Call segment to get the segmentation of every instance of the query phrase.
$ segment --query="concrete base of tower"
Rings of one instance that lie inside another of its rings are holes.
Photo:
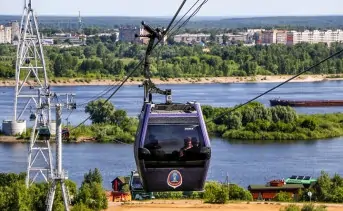
[[[4,120],[2,124],[2,131],[5,135],[9,135],[11,136],[21,134],[26,132],[26,121],[24,120],[13,121],[9,120]]]

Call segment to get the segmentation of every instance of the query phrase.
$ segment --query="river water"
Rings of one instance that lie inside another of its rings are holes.
[[[343,168],[341,164],[343,160],[343,138],[326,140],[285,143],[263,143],[255,144],[240,142],[233,142],[212,137],[212,160],[207,179],[224,181],[227,173],[231,182],[246,187],[250,184],[263,184],[272,179],[280,179],[295,175],[307,175],[317,177],[323,169],[331,174],[336,173],[343,174]],[[104,178],[104,186],[109,189],[112,181],[116,176],[126,175],[135,168],[132,145],[83,143],[81,144],[64,144],[63,153],[63,161],[64,169],[68,170],[70,179],[75,180],[79,185],[85,172],[96,167],[100,169]],[[178,85],[165,85],[161,88],[171,88],[173,92],[173,100],[179,102],[194,101],[213,106],[233,106],[246,101],[276,85],[275,83],[250,83],[248,84],[200,84]],[[283,99],[343,99],[342,81],[328,81],[326,82],[302,83],[290,83],[257,100],[266,105],[270,105],[268,100],[279,97]],[[27,152],[27,144],[0,144],[0,169],[4,172],[21,172],[26,170]],[[124,86],[114,97],[112,101],[117,108],[126,110],[130,116],[138,115],[142,99],[142,89],[137,86]],[[89,100],[108,87],[104,86],[77,86],[73,87],[52,87],[55,92],[72,92],[76,94],[76,103],[81,104]],[[1,111],[0,120],[10,119],[12,114],[13,101],[13,87],[0,87],[1,100],[0,105]],[[342,112],[342,107],[330,107],[328,108],[296,108],[299,113],[323,113]],[[84,107],[80,107],[71,114],[69,120],[74,126],[88,116],[84,112]],[[64,111],[64,117],[69,115],[69,111]],[[23,117],[28,119],[28,113]]]

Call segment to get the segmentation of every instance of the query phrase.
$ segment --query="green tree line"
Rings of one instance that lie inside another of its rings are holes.
[[[295,74],[309,67],[335,52],[342,49],[342,45],[337,43],[332,44],[329,48],[326,44],[314,44],[302,43],[292,46],[288,46],[279,44],[275,44],[267,46],[258,45],[251,47],[239,45],[229,46],[225,46],[213,45],[209,46],[210,52],[203,52],[203,47],[197,46],[190,46],[179,44],[160,46],[154,51],[151,66],[152,76],[165,78],[186,77],[241,76]],[[122,77],[126,75],[134,69],[140,59],[143,58],[146,46],[119,42],[114,42],[115,37],[93,37],[88,40],[89,45],[85,46],[65,48],[61,48],[54,46],[49,46],[45,47],[45,55],[47,62],[47,67],[50,77],[63,77],[74,78],[78,77],[95,78],[109,78]],[[5,78],[14,76],[15,58],[15,47],[7,45],[0,45],[0,77]],[[338,56],[315,68],[311,73],[316,74],[338,74],[343,73],[343,63],[342,56]],[[133,76],[138,77],[142,76],[142,71],[138,70]]]
[[[5,211],[29,211],[33,210],[38,211],[46,211],[46,201],[50,183],[34,183],[28,188],[26,188],[25,181],[26,174],[24,173],[17,174],[11,173],[0,173],[0,210]],[[94,171],[91,170],[84,175],[84,180],[80,188],[78,190],[76,183],[70,180],[66,180],[66,184],[73,207],[71,211],[79,211],[77,210],[87,211],[94,210],[99,211],[107,208],[108,207],[106,195],[105,191],[102,186],[102,177],[98,169],[94,169]],[[54,211],[64,211],[64,207],[61,189],[62,188],[58,185],[56,189],[53,208]]]

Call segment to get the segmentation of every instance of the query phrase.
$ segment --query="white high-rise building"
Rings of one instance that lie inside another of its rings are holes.
[[[16,20],[15,22],[12,22],[11,29],[12,36],[11,37],[12,42],[14,41],[18,41],[19,39],[20,33],[19,24]]]
[[[319,30],[309,31],[307,30],[303,32],[291,31],[287,33],[287,45],[295,45],[295,44],[304,42],[305,43],[312,43],[310,44],[319,43],[325,43],[329,45],[332,43],[337,42],[342,42],[343,40],[343,32],[342,30],[338,30],[332,31],[333,30],[323,31],[317,31]]]
[[[12,32],[11,34],[12,29],[11,27],[7,27],[7,26],[0,25],[0,43],[12,43],[12,38],[11,40]]]

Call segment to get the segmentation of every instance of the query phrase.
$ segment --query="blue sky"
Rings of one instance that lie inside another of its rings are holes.
[[[77,15],[80,9],[82,16],[172,16],[182,1],[183,0],[92,0],[94,1],[86,0],[32,0],[32,5],[38,15]],[[343,15],[343,0],[255,0],[209,0],[208,2],[199,13],[198,16],[272,16],[277,15],[281,16],[288,15]],[[0,15],[18,15],[22,13],[23,4],[24,0],[0,0]],[[188,0],[184,11],[197,1],[195,0]]]

